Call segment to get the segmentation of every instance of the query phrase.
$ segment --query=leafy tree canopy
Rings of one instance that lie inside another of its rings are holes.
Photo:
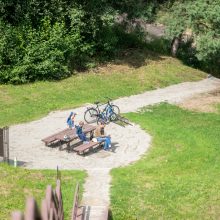
[[[188,29],[191,29],[193,33],[194,41],[196,45],[196,56],[198,60],[203,62],[206,67],[214,71],[219,71],[220,61],[220,0],[198,0],[192,1],[187,0],[183,1],[176,1],[171,9],[171,16],[169,20],[167,34],[170,39],[174,37],[178,36]]]

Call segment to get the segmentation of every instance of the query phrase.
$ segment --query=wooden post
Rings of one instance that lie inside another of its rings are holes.
[[[3,130],[4,129],[0,128],[0,157],[3,157],[4,159],[4,141],[3,134]]]
[[[3,127],[5,128],[0,128],[0,156],[3,157],[4,162],[5,162],[9,163],[9,128],[7,127]]]

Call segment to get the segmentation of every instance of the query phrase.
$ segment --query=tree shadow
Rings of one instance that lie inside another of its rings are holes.
[[[160,55],[147,49],[148,48],[128,48],[130,49],[125,49],[118,52],[117,56],[115,58],[112,63],[115,65],[126,65],[131,68],[139,68],[143,66],[148,65],[150,61],[161,61],[165,59]]]

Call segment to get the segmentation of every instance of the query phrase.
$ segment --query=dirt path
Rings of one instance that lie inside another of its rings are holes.
[[[54,133],[66,127],[65,121],[69,111],[58,111],[50,113],[49,115],[39,120],[28,123],[17,125],[10,127],[10,156],[12,160],[15,156],[20,161],[24,162],[26,167],[31,168],[48,169],[55,169],[58,164],[61,169],[78,169],[87,171],[88,177],[84,186],[85,190],[82,201],[85,206],[90,206],[90,219],[101,219],[102,211],[110,204],[109,197],[110,183],[111,179],[109,172],[112,168],[127,165],[132,162],[138,160],[146,152],[150,145],[151,137],[137,125],[131,126],[127,126],[124,128],[112,123],[106,128],[107,132],[111,134],[112,138],[112,151],[108,152],[101,150],[85,157],[79,156],[74,153],[67,153],[66,150],[60,151],[56,148],[45,147],[41,139]],[[180,102],[196,94],[207,92],[220,88],[220,81],[214,78],[211,78],[196,82],[183,83],[156,90],[133,96],[118,99],[114,103],[120,106],[122,113],[137,111],[140,108],[147,105],[151,105],[165,101],[172,103]],[[73,110],[78,113],[77,120],[82,120],[86,107],[82,107]]]
[[[128,97],[121,98],[115,101],[115,104],[119,105],[121,109],[121,111],[125,113],[129,112],[133,112],[142,107],[147,105],[151,105],[162,102],[166,101],[170,103],[178,103],[197,94],[204,93],[220,88],[220,80],[213,77],[196,82],[188,82],[174,85],[161,89],[159,89]]]

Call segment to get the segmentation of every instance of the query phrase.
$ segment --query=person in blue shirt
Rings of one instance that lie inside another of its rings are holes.
[[[74,121],[76,114],[75,112],[71,112],[68,118],[67,119],[67,124],[70,129],[73,129],[75,125],[74,126]]]
[[[88,138],[87,138],[85,133],[83,132],[83,128],[84,122],[82,121],[80,121],[78,127],[77,125],[75,126],[76,130],[76,133],[81,141],[83,141],[83,143],[88,143]]]

